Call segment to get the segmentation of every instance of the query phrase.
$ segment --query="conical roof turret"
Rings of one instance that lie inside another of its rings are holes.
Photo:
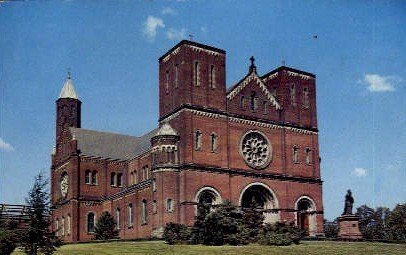
[[[78,97],[73,84],[70,73],[68,73],[68,76],[60,93],[59,98],[67,98],[78,99]]]

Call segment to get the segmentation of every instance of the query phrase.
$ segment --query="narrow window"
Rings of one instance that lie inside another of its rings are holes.
[[[133,208],[132,204],[129,204],[128,209],[128,218],[129,226],[133,226],[134,223],[133,218]]]
[[[303,95],[303,104],[305,108],[309,108],[309,93],[307,88],[304,88]]]
[[[146,175],[146,179],[149,179],[149,168],[147,165],[145,168]]]
[[[90,184],[91,182],[91,174],[90,170],[86,170],[85,175],[85,184]]]
[[[93,213],[89,213],[87,217],[87,231],[88,233],[92,233],[94,232],[95,220],[95,214]]]
[[[129,181],[130,181],[130,185],[134,184],[133,179],[134,181],[133,177],[134,179],[133,175],[133,172],[130,172]]]
[[[94,170],[92,174],[92,183],[93,185],[97,185],[98,181],[97,183],[98,175],[97,171]]]
[[[55,232],[56,236],[59,236],[59,230],[60,232],[59,227],[59,220],[60,219],[56,218],[55,225]]]
[[[195,134],[195,150],[200,150],[202,145],[202,140],[201,142],[202,137],[202,134],[198,129]]]
[[[137,171],[134,171],[133,178],[134,183],[133,181],[134,184],[138,182],[138,177],[137,179],[138,175],[137,177]]]
[[[167,207],[166,205],[167,212],[172,212],[173,210],[173,203],[172,199],[167,199]]]
[[[254,112],[257,110],[258,106],[258,97],[257,99],[256,94],[257,93],[253,92],[251,94],[251,101],[250,108],[251,106],[251,111]]]
[[[123,182],[122,173],[118,173],[117,176],[117,186],[120,187],[122,186]]]
[[[211,136],[211,152],[216,152],[218,147],[218,138],[216,134],[212,133]]]
[[[154,192],[157,190],[156,179],[154,178],[152,182],[152,187]]]
[[[177,63],[175,66],[175,88],[178,88],[179,84],[179,68]]]
[[[263,102],[263,106],[264,112],[262,113],[267,114],[268,114],[269,108],[269,103],[266,101]]]
[[[67,235],[70,235],[71,233],[71,217],[69,214],[67,217],[67,228],[66,229]]]
[[[290,90],[290,94],[291,104],[294,106],[296,106],[296,91],[295,84],[291,84]]]
[[[112,186],[116,186],[116,176],[115,172],[113,172],[111,173],[110,184]]]
[[[298,163],[298,147],[295,146],[293,149],[293,161],[294,163]]]
[[[167,70],[165,74],[165,88],[166,94],[169,94],[169,71]]]
[[[213,65],[210,66],[210,71],[209,80],[210,88],[214,89],[216,86],[216,73],[215,66]]]
[[[118,207],[116,210],[116,224],[117,222],[116,228],[119,229],[120,229],[120,210]]]
[[[154,214],[158,213],[157,212],[157,203],[155,199],[152,204],[153,215]]]
[[[245,100],[246,102],[245,97],[243,94],[240,99],[240,108],[244,109],[245,107]]]
[[[65,220],[64,216],[62,216],[61,225],[62,225],[61,228],[61,235],[64,236],[65,234]]]
[[[142,224],[146,224],[147,222],[147,202],[144,198],[144,200],[142,200],[141,209],[141,220]]]
[[[273,87],[271,93],[273,96],[276,96],[276,87]]]
[[[194,82],[195,86],[200,86],[200,66],[199,62],[196,61],[194,64]]]
[[[308,164],[312,164],[312,150],[308,148],[306,148],[306,163]]]

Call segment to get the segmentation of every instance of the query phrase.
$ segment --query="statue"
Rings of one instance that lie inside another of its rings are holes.
[[[353,207],[354,199],[352,196],[351,190],[347,190],[347,193],[345,197],[345,202],[344,211],[342,215],[353,215],[352,211]]]

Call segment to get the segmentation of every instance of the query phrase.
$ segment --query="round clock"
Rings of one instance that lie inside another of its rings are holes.
[[[272,147],[269,141],[265,135],[258,131],[248,131],[242,138],[240,142],[240,152],[246,163],[249,166],[256,169],[262,169],[266,167],[270,162],[272,158]]]
[[[66,172],[62,174],[60,185],[61,187],[61,193],[63,197],[67,197],[66,196],[68,192],[69,184],[68,174]]]

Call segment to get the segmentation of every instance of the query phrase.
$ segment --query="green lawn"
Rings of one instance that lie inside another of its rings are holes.
[[[243,254],[252,255],[256,254],[261,255],[271,254],[280,255],[300,254],[305,255],[309,254],[354,255],[360,254],[371,255],[381,255],[385,254],[392,255],[402,255],[406,254],[406,244],[389,244],[381,243],[359,242],[305,241],[298,245],[293,245],[286,247],[251,245],[238,247],[230,246],[215,247],[211,246],[191,245],[180,245],[170,246],[161,241],[145,241],[141,242],[123,242],[101,243],[77,244],[66,245],[59,248],[56,254],[61,255],[95,255],[126,254],[141,254],[190,255],[195,254],[220,255]],[[22,255],[22,252],[14,252],[13,255]]]

